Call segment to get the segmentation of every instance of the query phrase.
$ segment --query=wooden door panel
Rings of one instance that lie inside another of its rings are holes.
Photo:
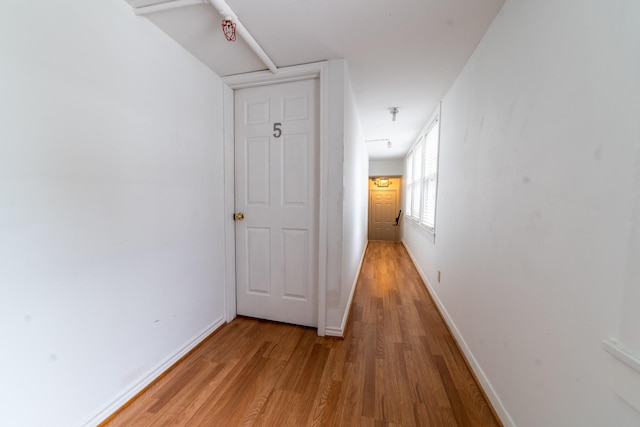
[[[309,279],[308,275],[309,271],[309,261],[308,230],[287,229],[282,230],[283,241],[284,263],[284,276],[283,297],[307,301],[309,297],[309,288],[305,285]]]
[[[244,154],[246,157],[246,165],[244,168],[244,174],[246,186],[244,193],[246,196],[246,205],[270,205],[270,142],[268,137],[258,137],[256,138],[248,138],[244,141]]]
[[[269,296],[271,295],[271,261],[270,257],[271,237],[271,231],[269,228],[251,227],[247,227],[245,232],[246,240],[247,262],[243,263],[247,276],[247,291],[251,293]]]
[[[297,206],[304,207],[308,206],[309,156],[309,143],[307,135],[301,134],[299,135],[283,136],[282,147],[283,171],[283,179],[282,204],[289,206]]]

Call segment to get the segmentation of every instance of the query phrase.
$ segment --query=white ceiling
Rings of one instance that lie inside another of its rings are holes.
[[[228,5],[277,66],[282,67],[339,58],[346,58],[370,158],[375,159],[400,158],[404,156],[471,54],[505,0],[227,0]],[[226,42],[221,29],[221,17],[212,5],[205,3],[145,15],[156,25],[220,76],[224,76],[262,70],[267,68],[240,38],[235,42]],[[164,0],[127,0],[134,8],[168,2]],[[399,107],[396,122],[391,121],[390,107]],[[387,149],[387,140],[392,141],[392,147]]]

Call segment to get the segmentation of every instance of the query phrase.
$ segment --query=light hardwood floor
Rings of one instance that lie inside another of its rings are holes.
[[[111,427],[122,426],[457,426],[501,426],[473,377],[401,243],[370,242],[358,283],[344,340],[320,338],[313,329],[238,317],[208,339],[177,366],[107,424]]]

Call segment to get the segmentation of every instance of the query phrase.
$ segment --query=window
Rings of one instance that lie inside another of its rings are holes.
[[[423,213],[421,217],[421,224],[433,230],[435,225],[435,214],[436,194],[439,138],[439,122],[436,118],[425,137],[424,159],[423,188],[423,194],[422,198],[423,206]]]
[[[421,182],[422,162],[422,139],[421,139],[410,152],[407,157],[406,162],[406,181],[407,186],[406,191],[406,214],[417,221],[420,219],[420,204],[422,181]]]
[[[421,195],[421,190],[422,160],[422,144],[420,141],[414,150],[413,161],[412,192],[412,204],[410,212],[411,217],[419,221],[420,215],[420,208],[419,204]]]
[[[435,229],[435,221],[439,138],[439,114],[437,114],[428,124],[419,137],[416,143],[406,158],[406,176],[405,180],[406,186],[405,191],[406,199],[405,214],[433,233]]]

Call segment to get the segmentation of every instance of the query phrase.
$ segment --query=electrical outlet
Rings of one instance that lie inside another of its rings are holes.
[[[440,283],[441,279],[441,273],[438,269],[437,274],[437,282]]]

